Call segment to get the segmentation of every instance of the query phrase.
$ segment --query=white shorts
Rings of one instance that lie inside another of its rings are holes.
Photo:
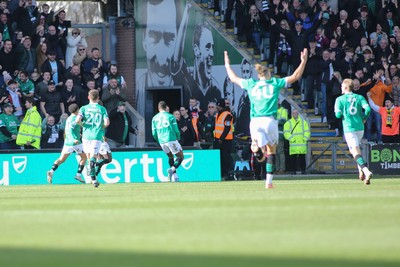
[[[102,141],[96,140],[88,140],[84,139],[82,140],[83,148],[84,152],[87,154],[91,154],[95,155],[99,154],[100,148]]]
[[[112,153],[111,152],[108,142],[101,142],[99,153],[102,155],[104,155],[108,153]]]
[[[79,154],[83,153],[83,145],[81,144],[77,144],[79,145],[70,146],[64,145],[62,150],[61,154],[70,154],[74,152],[77,154]]]
[[[344,134],[346,142],[350,150],[354,149],[355,147],[359,147],[364,133],[364,131],[354,131],[356,132],[352,132],[346,133]]]
[[[171,141],[160,145],[163,151],[168,154],[168,153],[172,152],[174,155],[183,150],[179,142],[177,141]]]
[[[267,117],[256,117],[251,119],[250,124],[250,130],[251,138],[257,140],[257,144],[260,148],[266,145],[274,145],[278,144],[279,135],[278,126],[278,121],[271,116]]]

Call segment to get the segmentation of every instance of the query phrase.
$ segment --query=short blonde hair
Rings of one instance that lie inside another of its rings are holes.
[[[349,78],[345,79],[344,79],[342,83],[348,88],[348,91],[352,92],[354,88],[354,84],[352,79],[347,79]]]

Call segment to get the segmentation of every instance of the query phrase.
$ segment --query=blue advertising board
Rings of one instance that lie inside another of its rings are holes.
[[[117,151],[112,153],[113,161],[103,167],[98,177],[99,183],[119,183],[164,182],[168,181],[167,169],[169,168],[168,159],[165,153],[161,151],[152,151]],[[38,185],[47,183],[46,174],[49,169],[51,169],[53,163],[59,156],[60,152],[49,152],[45,153],[28,151],[25,153],[8,153],[0,154],[0,167],[2,171],[0,173],[0,185]],[[178,173],[180,182],[196,182],[221,181],[220,170],[219,150],[185,150],[184,153],[185,158],[178,170]],[[53,178],[53,184],[69,184],[80,183],[73,178],[77,172],[79,157],[75,154],[71,154],[69,158],[55,171]],[[90,183],[90,179],[85,170],[82,173],[86,183]]]

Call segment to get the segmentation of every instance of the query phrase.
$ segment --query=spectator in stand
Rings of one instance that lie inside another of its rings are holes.
[[[346,46],[348,46],[354,49],[354,48],[358,46],[360,42],[360,39],[365,36],[364,33],[363,28],[359,25],[361,25],[359,20],[357,19],[353,19],[352,23],[353,24],[349,27],[342,28],[344,34],[346,39]]]
[[[31,80],[35,87],[36,89],[36,85],[41,81],[41,75],[37,72],[33,72],[30,76],[30,80]]]
[[[308,58],[304,72],[303,76],[305,76],[305,98],[308,103],[308,108],[312,110],[315,106],[314,92],[316,88],[320,89],[321,83],[321,67],[320,65],[322,60],[321,55],[321,49],[317,48],[315,39],[311,37],[309,41],[309,49]],[[318,113],[317,109],[316,111],[317,115]]]
[[[335,29],[333,33],[333,37],[337,42],[337,47],[341,48],[346,46],[347,44],[345,37],[343,33],[343,27],[345,26],[338,25]]]
[[[327,117],[329,124],[330,129],[335,129],[335,133],[337,137],[338,136],[340,135],[340,131],[342,127],[341,121],[334,116],[334,104],[336,100],[341,94],[341,88],[342,78],[339,71],[334,71],[331,79],[328,85],[327,92],[327,108],[328,112],[327,113]]]
[[[42,119],[38,111],[36,106],[34,104],[35,102],[33,98],[29,97],[25,101],[26,113],[22,121],[17,135],[16,144],[20,146],[24,146],[25,149],[40,149],[41,137],[41,129]]]
[[[83,77],[86,82],[90,81],[94,81],[95,85],[94,88],[98,90],[100,94],[100,98],[101,97],[103,92],[102,87],[102,75],[98,68],[95,66],[93,66],[91,72],[89,73],[84,73],[84,75]]]
[[[253,41],[249,44],[254,46],[254,54],[256,55],[260,54],[260,50],[262,49],[261,44],[261,40],[266,37],[266,34],[267,22],[264,16],[260,16],[259,12],[256,6],[257,5],[251,5],[250,8],[250,20],[249,29],[251,33],[252,40]]]
[[[395,107],[393,104],[393,99],[389,97],[385,97],[385,105],[382,107],[375,104],[371,97],[371,93],[367,93],[369,104],[372,110],[380,114],[381,118],[382,140],[383,143],[400,143],[399,132],[399,125],[400,111],[400,107]]]
[[[24,71],[21,71],[18,76],[17,81],[19,85],[20,92],[21,92],[23,97],[33,97],[34,95],[35,87],[33,83],[29,78],[28,72]]]
[[[106,134],[110,148],[116,148],[129,146],[129,133],[136,134],[136,130],[131,127],[132,122],[131,118],[129,114],[126,110],[126,105],[124,101],[120,101],[117,105],[117,107],[113,109],[109,112],[110,125],[107,129]]]
[[[62,42],[63,42],[63,38],[57,33],[57,30],[55,26],[54,25],[50,25],[48,28],[48,33],[46,36],[46,41],[48,45],[48,51],[55,51],[56,53],[56,59],[57,59],[64,62],[65,59]]]
[[[310,137],[310,130],[308,122],[299,116],[299,111],[293,108],[292,113],[292,118],[285,123],[283,132],[284,134],[284,138],[289,141],[289,149],[290,159],[293,164],[291,166],[291,174],[295,175],[298,168],[300,168],[302,174],[306,174],[306,165],[305,156],[307,153],[307,144]]]
[[[116,79],[112,78],[109,82],[109,84],[105,89],[104,87],[102,97],[101,99],[104,105],[104,106],[108,112],[116,108],[121,101],[126,102],[127,98],[125,94],[125,89],[120,88]]]
[[[395,76],[391,79],[392,85],[392,91],[390,95],[390,96],[393,100],[393,102],[396,107],[399,106],[400,106],[400,80],[399,76]]]
[[[233,8],[236,1],[237,0],[227,0],[227,5],[225,17],[225,25],[226,29],[232,29],[232,18],[231,20]]]
[[[394,64],[390,64],[389,69],[389,78],[392,80],[393,77],[396,76],[400,76],[400,72],[396,65]]]
[[[6,40],[12,40],[13,36],[14,36],[14,32],[11,21],[9,19],[10,14],[3,13],[1,14],[0,15],[0,32],[3,36],[3,39]]]
[[[328,86],[331,80],[333,75],[333,71],[331,53],[328,49],[324,49],[322,53],[322,58],[319,68],[320,66],[321,72],[321,99],[320,103],[322,122],[325,123],[327,122],[328,109],[327,106],[328,106],[327,101],[328,94],[327,89],[328,91]]]
[[[35,86],[34,97],[37,102],[40,102],[41,96],[46,92],[48,87],[48,83],[51,79],[51,73],[49,72],[43,72],[41,81]],[[37,105],[40,105],[40,103],[37,103]]]
[[[370,51],[374,50],[368,45],[368,38],[363,36],[360,40],[360,42],[358,46],[356,47],[355,52],[356,59],[354,60],[356,61],[364,58],[363,53],[366,49],[370,50]]]
[[[74,103],[78,105],[79,105],[80,101],[80,90],[75,87],[72,79],[66,79],[65,83],[61,92],[62,101],[64,105],[64,106],[68,111],[68,107],[72,104]]]
[[[388,41],[388,37],[387,33],[382,31],[382,27],[379,23],[377,24],[376,25],[376,30],[369,35],[370,41],[371,46],[375,49],[380,43],[380,41],[383,39],[387,39]]]
[[[194,130],[192,124],[191,119],[188,113],[188,108],[184,106],[180,106],[180,111],[181,117],[178,125],[181,135],[181,142],[182,146],[193,146],[195,141],[196,141]]]
[[[17,81],[13,80],[9,80],[7,84],[6,91],[7,89],[6,95],[7,93],[8,102],[12,104],[14,108],[14,115],[20,120],[18,121],[22,121],[24,115],[22,95],[20,91],[19,90]]]
[[[12,16],[17,24],[19,29],[22,31],[24,36],[29,36],[33,35],[38,16],[39,13],[37,8],[36,5],[34,5],[32,0],[20,0],[18,8],[12,13]]]
[[[329,42],[333,37],[333,25],[331,21],[330,22],[331,14],[330,16],[329,12],[324,12],[322,16],[322,21],[320,27],[323,31],[324,35],[328,41],[328,44],[325,46],[329,46]]]
[[[3,49],[0,50],[0,71],[3,72],[5,71],[11,75],[16,75],[16,70],[17,60],[13,47],[11,40],[5,40],[4,43]],[[0,78],[0,87],[1,85],[3,80],[4,79]]]
[[[88,96],[89,91],[93,89],[95,89],[99,91],[99,89],[95,87],[95,81],[93,80],[88,80],[86,83],[86,84],[81,91],[81,102],[80,106],[81,106],[85,105],[89,103]]]
[[[41,11],[40,16],[41,16],[45,17],[45,21],[46,25],[51,25],[53,23],[54,11],[50,10],[50,6],[48,4],[44,3],[41,7]]]
[[[382,9],[377,13],[379,13],[377,17],[378,18],[377,22],[382,26],[382,31],[386,33],[387,35],[391,35],[393,32],[393,26],[398,24],[396,23],[397,19],[393,16],[393,11],[391,7],[382,7]]]
[[[65,122],[67,118],[67,117],[66,113],[60,118],[60,122],[56,123],[56,121],[54,117],[50,115],[43,119],[42,124],[41,147],[42,148],[62,148],[64,141],[64,136]]]
[[[72,65],[68,72],[65,74],[66,79],[72,79],[75,87],[81,92],[83,89],[83,83],[80,71],[80,66],[78,65]]]
[[[314,36],[314,38],[316,42],[316,47],[320,49],[328,48],[329,46],[329,39],[325,36],[324,29],[321,27],[318,27]],[[323,13],[326,14],[328,13]]]
[[[72,30],[70,35],[68,35],[67,40],[67,44],[65,60],[65,67],[66,69],[70,68],[73,64],[73,58],[78,48],[84,47],[86,49],[88,45],[87,44],[86,40],[83,33],[80,29],[76,28],[72,29]]]
[[[118,87],[125,90],[127,87],[126,82],[123,76],[118,73],[118,68],[116,64],[110,64],[109,67],[108,73],[103,79],[103,88],[108,86],[109,84],[109,80],[112,79],[116,79],[118,83]]]
[[[39,70],[43,69],[42,68],[43,63],[49,58],[47,56],[48,52],[48,47],[46,42],[39,44],[37,48],[36,47],[36,51],[37,65]]]
[[[55,83],[57,87],[63,87],[65,69],[62,62],[61,61],[56,59],[56,53],[54,50],[50,50],[47,55],[48,59],[43,63],[41,67],[41,71],[42,73],[46,72],[50,72],[52,75],[52,79]]]
[[[296,69],[300,64],[300,54],[303,49],[307,47],[308,39],[311,34],[313,34],[320,24],[322,14],[320,11],[318,18],[318,20],[314,23],[312,27],[306,30],[303,30],[303,21],[298,19],[295,23],[295,30],[293,31],[284,29],[276,24],[275,20],[271,18],[271,24],[273,28],[277,29],[280,33],[284,34],[287,38],[291,40],[292,47],[293,63],[293,68]],[[292,86],[294,90],[293,94],[297,95],[300,94],[300,87],[297,81]]]
[[[17,46],[16,45],[21,43],[22,41],[23,35],[22,31],[17,30],[14,32],[14,36],[12,38],[13,45]]]
[[[371,99],[377,105],[381,107],[384,105],[385,93],[392,93],[392,87],[390,84],[389,86],[384,83],[385,78],[384,77],[384,69],[379,69],[374,73],[373,80],[374,86],[368,91]],[[376,139],[377,143],[382,142],[382,138],[381,117],[379,113],[373,110],[367,120],[366,125],[365,137],[370,141],[372,140],[372,131],[373,125],[375,125],[376,131]],[[388,66],[386,62],[382,65],[387,71]]]
[[[45,26],[39,25],[36,27],[36,31],[35,33],[32,37],[32,43],[31,47],[35,49],[42,43],[46,41],[46,37],[44,27]]]
[[[87,58],[86,48],[87,50],[87,48],[80,44],[78,44],[76,52],[73,57],[73,64],[76,65],[81,66],[82,62]]]
[[[31,37],[27,36],[26,36],[22,38],[21,43],[17,45],[16,49],[17,63],[17,69],[21,71],[26,71],[29,76],[32,72],[37,71],[37,65],[36,52],[35,50],[31,48]]]
[[[277,45],[276,62],[277,73],[276,74],[282,77],[284,77],[288,74],[290,67],[292,64],[292,50],[291,45],[285,35],[281,33],[279,33],[279,40]],[[287,30],[291,30],[288,22],[284,19],[280,20],[280,25],[283,29]],[[285,59],[286,59],[287,64],[286,73],[282,73],[282,66]]]
[[[392,52],[395,52],[391,50],[388,43],[388,39],[383,38],[383,39],[380,40],[379,45],[375,48],[374,53],[376,62],[377,61],[382,60],[383,57],[387,59],[387,60],[391,60],[392,58]]]
[[[13,107],[11,103],[7,103],[3,105],[3,113],[0,114],[0,148],[1,150],[6,149],[19,149],[20,147],[16,145],[16,140],[20,123],[20,122],[17,117],[13,114]]]
[[[356,69],[354,75],[354,79],[357,79],[361,84],[367,81],[367,79],[368,78],[364,77],[364,73],[362,69]]]
[[[249,31],[250,19],[250,15],[249,13],[250,7],[249,3],[245,0],[237,0],[236,3],[235,10],[236,8],[236,18],[237,36],[238,40],[242,42],[246,40],[248,47],[251,41],[251,31]]]
[[[55,82],[51,80],[50,80],[48,84],[48,90],[41,96],[40,107],[43,117],[46,118],[50,115],[52,115],[55,119],[56,123],[60,122],[60,117],[65,114],[65,110],[64,105],[62,101],[61,94],[55,90]]]
[[[343,79],[346,78],[353,78],[354,76],[354,62],[353,60],[354,52],[353,48],[349,47],[345,48],[345,57],[339,61],[336,57],[333,63],[334,69],[339,71]]]
[[[67,40],[68,30],[71,26],[71,21],[67,20],[66,19],[66,13],[64,10],[60,10],[55,14],[54,19],[54,23],[53,23],[57,30],[57,32],[60,37],[60,45],[64,56],[66,53]]]
[[[100,52],[98,48],[94,47],[91,51],[91,57],[86,58],[82,63],[83,69],[83,75],[89,75],[94,67],[98,69],[100,75],[100,79],[102,83],[105,74],[107,73],[108,69],[107,63],[100,57]]]
[[[360,14],[359,18],[364,34],[365,37],[368,37],[371,32],[373,31],[375,23],[374,24],[373,16],[369,16],[369,13],[368,6],[364,5],[362,5],[360,9]]]
[[[372,74],[375,69],[375,62],[373,58],[372,60],[373,53],[372,55],[372,50],[371,50],[367,48],[361,53],[363,53],[363,57],[362,59],[360,58],[356,61],[355,65],[355,69],[360,69],[363,71],[365,79],[369,79],[372,78]]]

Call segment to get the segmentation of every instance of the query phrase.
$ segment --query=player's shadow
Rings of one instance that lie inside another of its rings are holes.
[[[89,251],[49,249],[9,248],[0,248],[0,266],[9,267],[25,266],[36,267],[81,267],[124,267],[122,266],[155,267],[159,266],[168,267],[233,267],[282,266],[333,267],[341,266],[362,267],[396,267],[400,265],[400,262],[364,261],[360,261],[340,259],[325,259],[319,256],[316,258],[303,258],[286,256],[284,257],[232,255],[201,255],[188,254],[184,252],[177,254],[166,254],[134,252],[101,251],[87,250]],[[174,246],[173,241],[169,246]],[[56,243],[53,247],[57,247]]]

